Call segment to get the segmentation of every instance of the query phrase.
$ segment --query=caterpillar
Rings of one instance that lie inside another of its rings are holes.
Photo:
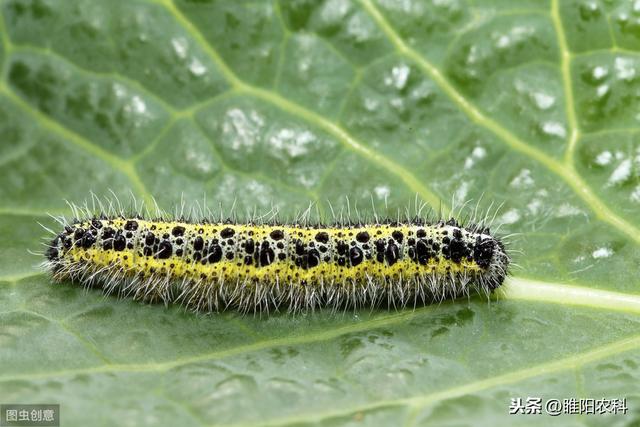
[[[418,217],[405,220],[378,220],[367,222],[338,221],[331,224],[301,222],[210,220],[183,218],[150,218],[142,215],[108,214],[90,215],[88,211],[70,222],[59,218],[62,229],[47,246],[43,265],[55,282],[71,281],[89,287],[100,287],[108,294],[116,294],[150,302],[179,303],[197,311],[214,312],[231,308],[246,312],[266,312],[283,308],[293,312],[321,307],[404,307],[410,304],[424,304],[469,294],[474,291],[488,295],[502,284],[508,272],[510,258],[501,239],[491,234],[489,228],[481,224],[460,225],[455,219],[431,220]]]

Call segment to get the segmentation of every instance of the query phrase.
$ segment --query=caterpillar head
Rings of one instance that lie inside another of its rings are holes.
[[[483,234],[477,237],[474,249],[473,257],[476,264],[486,271],[483,276],[484,281],[491,290],[495,289],[503,283],[508,271],[508,266],[510,262],[510,258],[506,252],[503,242],[491,235]]]

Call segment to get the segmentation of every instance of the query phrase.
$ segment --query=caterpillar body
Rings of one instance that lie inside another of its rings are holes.
[[[273,223],[266,224],[177,220],[155,220],[133,217],[102,215],[63,223],[63,229],[47,247],[45,266],[55,281],[70,280],[88,287],[101,286],[104,291],[148,301],[176,302],[200,311],[220,311],[228,308],[261,312],[286,307],[290,312],[318,307],[369,306],[401,307],[411,303],[420,304],[466,295],[473,291],[488,294],[504,282],[510,259],[501,240],[481,225],[462,226],[454,220],[429,222],[424,220],[399,221],[376,221],[369,224],[350,224],[320,225]]]

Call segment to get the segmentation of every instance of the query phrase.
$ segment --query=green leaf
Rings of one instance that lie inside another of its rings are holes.
[[[640,297],[640,136],[640,14],[632,2],[588,0],[471,1],[309,0],[250,2],[192,0],[96,1],[6,0],[1,3],[0,56],[0,403],[59,403],[64,426],[107,425],[516,425],[549,423],[549,415],[507,415],[511,398],[627,398],[628,415],[562,415],[562,425],[631,425],[640,418],[638,389]],[[238,214],[276,209],[286,216],[302,211],[313,201],[323,217],[345,206],[345,197],[363,214],[398,215],[418,197],[437,209],[468,201],[496,214],[514,254],[513,276],[491,302],[478,297],[401,311],[312,312],[301,315],[242,316],[234,312],[197,316],[178,307],[142,304],[65,284],[54,286],[37,267],[43,226],[56,226],[46,214],[70,214],[65,200],[79,203],[112,190],[123,201],[133,196],[171,210],[184,200],[228,208],[235,203]]]

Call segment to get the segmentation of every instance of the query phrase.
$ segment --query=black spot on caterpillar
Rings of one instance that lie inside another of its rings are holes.
[[[69,280],[87,287],[100,286],[106,292],[151,302],[179,303],[199,311],[220,311],[228,308],[258,312],[284,308],[294,311],[324,307],[356,307],[370,306],[403,307],[410,303],[422,304],[468,294],[473,291],[488,294],[502,284],[508,272],[510,260],[502,241],[481,224],[459,224],[455,219],[435,220],[416,218],[404,221],[382,220],[361,223],[339,222],[330,225],[272,221],[264,223],[161,218],[151,219],[119,213],[91,216],[88,211],[71,221],[59,220],[63,228],[48,245],[44,265],[56,282]]]

